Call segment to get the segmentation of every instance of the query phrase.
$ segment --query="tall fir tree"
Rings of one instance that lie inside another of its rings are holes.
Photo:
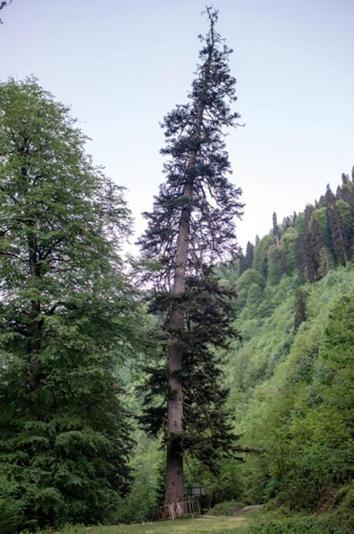
[[[280,243],[280,231],[279,226],[277,220],[277,216],[276,212],[273,212],[272,219],[272,233],[274,237],[276,245],[279,247]]]
[[[164,426],[166,443],[166,472],[165,503],[176,503],[184,499],[183,478],[183,457],[186,450],[191,451],[211,466],[223,452],[232,448],[233,435],[225,411],[226,391],[221,384],[219,362],[211,348],[224,345],[225,338],[237,335],[231,326],[233,316],[232,295],[226,288],[220,287],[211,269],[216,263],[234,257],[236,250],[234,219],[241,214],[242,206],[239,201],[240,191],[227,178],[230,168],[224,137],[225,128],[235,126],[239,114],[230,111],[230,105],[235,99],[235,80],[230,74],[228,59],[231,52],[215,29],[218,17],[217,12],[207,7],[209,30],[201,40],[200,60],[187,104],[178,106],[164,118],[166,145],[162,152],[168,159],[164,166],[166,180],[154,202],[153,211],[147,214],[148,228],[140,240],[143,258],[147,264],[155,267],[145,275],[154,285],[152,308],[158,313],[166,336],[167,365],[151,371],[149,383],[150,388],[146,400],[146,421],[153,432]],[[159,397],[166,401],[158,406]]]
[[[340,198],[328,209],[328,222],[331,234],[332,247],[337,264],[346,264],[351,256],[351,246],[353,231],[353,223],[350,206],[350,205]]]
[[[324,203],[326,206],[330,206],[333,205],[336,199],[331,189],[330,184],[327,184],[326,189],[326,191],[324,199],[325,200]]]
[[[0,329],[0,515],[9,532],[68,522],[99,522],[126,490],[129,479],[127,459],[131,444],[127,414],[120,397],[120,383],[116,373],[117,364],[129,355],[135,334],[134,304],[131,291],[123,274],[119,248],[129,228],[129,213],[120,189],[95,168],[84,152],[85,139],[64,106],[58,103],[33,80],[21,82],[11,81],[0,85],[0,275]]]
[[[242,258],[242,262],[240,261],[240,267],[242,263],[242,269],[240,268],[240,274],[247,269],[251,267],[252,267],[254,258],[254,245],[249,241],[248,240],[246,247],[246,253]]]
[[[313,205],[306,205],[304,212],[304,222],[303,227],[299,233],[295,246],[297,267],[304,280],[311,282],[315,281],[317,274],[312,242],[312,238],[309,227],[312,214],[314,210]]]

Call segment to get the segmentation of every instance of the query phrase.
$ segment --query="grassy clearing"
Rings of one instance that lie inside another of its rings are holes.
[[[258,512],[254,510],[245,510],[233,517],[221,516],[204,516],[192,519],[181,519],[173,521],[163,521],[151,523],[128,525],[109,526],[87,527],[67,527],[60,531],[60,534],[184,534],[188,533],[193,534],[206,534],[211,533],[226,534],[246,532],[246,527],[249,525],[250,519],[254,517]]]
[[[305,533],[312,534],[352,534],[353,530],[349,524],[340,525],[341,521],[328,521],[329,516],[318,517],[311,515],[294,514],[290,516],[285,514],[281,511],[266,511],[257,506],[250,506],[239,511],[233,516],[215,516],[205,515],[201,517],[192,519],[183,519],[172,521],[164,521],[127,525],[85,527],[75,526],[69,526],[59,531],[43,531],[42,534],[210,534],[214,533],[223,534],[301,534]]]

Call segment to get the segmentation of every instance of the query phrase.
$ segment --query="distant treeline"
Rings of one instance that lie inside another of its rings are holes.
[[[280,225],[277,221],[277,215],[273,212],[273,224],[271,232],[260,239],[256,237],[255,245],[248,241],[245,253],[241,253],[237,266],[239,275],[251,267],[257,270],[270,284],[276,284],[284,274],[291,275],[297,273],[303,281],[313,282],[322,278],[335,266],[344,265],[353,258],[354,232],[354,167],[351,175],[342,174],[342,184],[338,186],[335,195],[328,184],[325,194],[314,204],[307,205],[304,211],[285,218]]]

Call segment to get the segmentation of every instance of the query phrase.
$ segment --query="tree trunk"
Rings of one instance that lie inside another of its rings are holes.
[[[180,332],[183,326],[184,314],[182,304],[178,301],[171,315],[171,337],[168,344],[167,355],[169,375],[168,385],[169,391],[167,406],[167,438],[166,471],[165,504],[175,503],[183,500],[184,495],[183,480],[183,389],[181,375],[182,369],[183,349],[181,345]],[[191,213],[191,203],[193,196],[193,187],[190,181],[185,187],[183,196],[186,203],[182,210],[177,246],[173,294],[177,299],[184,294],[188,251],[190,221]]]
[[[184,319],[183,305],[178,300],[185,292],[185,284],[187,264],[193,194],[193,181],[190,177],[186,183],[183,194],[185,205],[182,209],[178,235],[173,288],[172,292],[177,302],[171,316],[170,326],[172,331],[167,350],[167,359],[169,374],[168,384],[169,392],[167,407],[167,440],[166,465],[165,504],[177,503],[184,500],[183,469],[183,386],[182,381],[183,349],[180,334],[183,327]],[[193,142],[199,140],[205,106],[201,105],[199,111],[194,134],[191,140]],[[195,167],[197,156],[197,150],[195,147],[191,153],[187,168],[189,172]],[[211,52],[206,70],[205,91],[208,87],[211,57]]]
[[[192,208],[193,194],[193,171],[197,161],[198,149],[198,142],[200,138],[205,108],[205,99],[201,98],[194,128],[191,138],[191,150],[187,168],[187,178],[183,193],[183,199],[185,203],[182,209],[177,240],[172,294],[177,300],[171,315],[170,326],[171,334],[167,349],[167,360],[169,376],[168,380],[167,423],[166,475],[165,484],[165,505],[179,502],[184,500],[183,470],[183,385],[181,376],[183,365],[183,348],[180,334],[182,330],[184,321],[184,310],[181,298],[185,292],[185,287]],[[206,65],[203,88],[204,96],[208,91],[214,42],[213,23],[211,29],[212,38],[209,50],[209,55]]]

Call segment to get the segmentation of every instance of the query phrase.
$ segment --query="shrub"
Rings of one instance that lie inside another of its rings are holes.
[[[252,534],[283,534],[287,533],[292,534],[302,534],[306,532],[308,534],[344,534],[346,531],[334,526],[330,526],[327,522],[319,518],[310,516],[312,517],[298,517],[269,520],[263,520],[252,525],[247,529],[247,533]]]
[[[245,506],[244,503],[243,503],[236,501],[233,500],[229,501],[225,501],[217,504],[206,512],[210,515],[215,515],[213,516],[222,515],[231,516],[236,514],[239,511]]]

